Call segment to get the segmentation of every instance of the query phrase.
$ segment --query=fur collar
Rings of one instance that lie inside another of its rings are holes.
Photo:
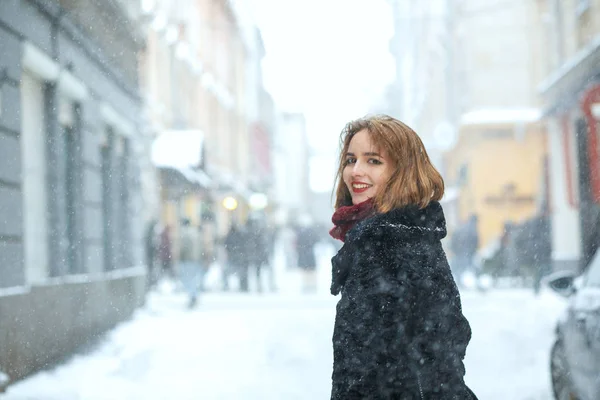
[[[383,234],[387,235],[389,234],[401,238],[409,238],[418,239],[426,237],[430,237],[439,240],[446,236],[446,224],[444,214],[441,205],[437,202],[431,202],[428,206],[422,209],[415,205],[395,209],[383,214],[377,214],[360,222],[352,229],[348,233],[347,240],[352,241],[368,240],[371,235],[378,236]]]
[[[345,284],[347,279],[350,274],[358,253],[376,243],[377,247],[384,246],[387,254],[395,254],[399,251],[428,251],[432,251],[431,244],[442,239],[446,236],[446,226],[442,206],[437,202],[432,202],[426,208],[421,209],[416,206],[410,206],[399,208],[383,214],[377,214],[358,223],[348,231],[344,245],[332,259],[332,278],[331,293],[337,295]],[[390,262],[383,253],[375,252],[373,262]],[[415,246],[402,246],[401,243],[413,242]],[[410,258],[412,254],[406,254]]]

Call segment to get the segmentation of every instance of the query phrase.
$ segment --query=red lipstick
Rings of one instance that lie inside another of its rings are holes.
[[[352,182],[352,189],[353,193],[359,194],[364,192],[368,190],[372,185],[369,185],[363,182]],[[368,186],[361,188],[357,188],[353,186],[355,185],[366,185]]]

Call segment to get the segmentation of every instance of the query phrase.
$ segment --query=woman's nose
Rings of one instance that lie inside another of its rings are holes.
[[[364,170],[363,165],[360,161],[356,161],[356,162],[353,167],[352,171],[352,175],[355,176],[360,176],[364,175]]]

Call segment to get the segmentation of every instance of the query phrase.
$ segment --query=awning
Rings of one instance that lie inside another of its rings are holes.
[[[167,130],[157,136],[152,145],[151,156],[153,164],[158,167],[168,167],[180,169],[183,168],[198,168],[202,163],[202,159],[204,140],[204,133],[200,130]]]
[[[165,191],[166,198],[175,199],[188,194],[205,192],[212,188],[212,181],[204,173],[197,173],[198,171],[174,168],[170,167],[158,167],[161,185]]]
[[[204,188],[211,188],[213,183],[210,177],[201,169],[204,139],[204,135],[202,131],[198,130],[170,130],[162,133],[155,139],[152,145],[151,156],[153,164],[161,171],[168,182],[181,184],[182,177],[193,187]]]

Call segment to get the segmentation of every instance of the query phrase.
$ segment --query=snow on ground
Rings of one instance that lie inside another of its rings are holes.
[[[512,399],[517,400],[552,400],[550,383],[549,356],[556,321],[566,305],[565,301],[552,293],[544,291],[536,298],[530,290],[520,289],[503,289],[486,293],[468,292],[462,294],[463,310],[471,325],[473,333],[465,361],[467,374],[465,380],[478,396],[480,400]]]
[[[10,387],[0,400],[194,399],[233,399],[237,400],[300,399],[329,399],[331,364],[331,340],[336,298],[327,295],[331,250],[320,248],[319,294],[301,294],[299,272],[279,268],[277,272],[280,291],[274,294],[207,293],[195,310],[186,310],[186,296],[166,285],[149,295],[145,306],[136,312],[130,321],[123,323],[107,334],[94,350],[74,357],[64,365],[37,374]],[[548,366],[548,354],[552,340],[554,323],[564,306],[564,301],[546,291],[536,298],[530,291],[521,289],[502,289],[483,293],[472,291],[463,293],[463,308],[473,330],[473,337],[466,357],[467,382],[481,400],[551,400]]]

